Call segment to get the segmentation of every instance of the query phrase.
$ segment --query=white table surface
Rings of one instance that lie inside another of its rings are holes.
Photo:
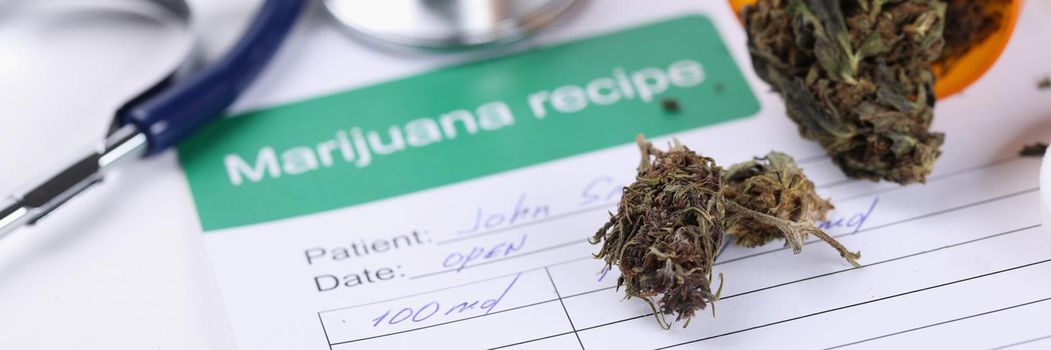
[[[127,167],[100,186],[61,209],[38,226],[16,232],[0,241],[0,349],[232,349],[236,347],[196,226],[196,215],[173,151]],[[173,31],[133,24],[113,25],[79,23],[72,25],[41,24],[39,35],[49,37],[48,41],[9,37],[13,32],[0,32],[0,193],[8,193],[39,172],[103,136],[115,106],[148,83],[159,72],[157,62],[172,55],[164,46],[178,41]],[[206,52],[214,54],[230,43],[247,23],[259,1],[253,0],[192,1]],[[144,212],[142,206],[151,206],[157,209]]]

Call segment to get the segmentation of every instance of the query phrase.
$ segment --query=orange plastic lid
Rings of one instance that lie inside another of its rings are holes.
[[[1005,48],[1012,34],[1021,10],[1023,0],[1010,0],[1010,6],[1005,12],[1004,22],[999,29],[983,42],[973,47],[955,62],[953,68],[943,74],[938,73],[935,88],[936,96],[941,99],[954,95],[979,79],[997,60]],[[735,12],[740,16],[741,10],[748,5],[753,4],[758,0],[727,0]]]

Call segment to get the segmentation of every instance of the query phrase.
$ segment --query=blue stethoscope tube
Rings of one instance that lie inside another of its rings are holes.
[[[116,117],[117,125],[132,125],[148,139],[147,155],[152,155],[175,145],[221,114],[255,79],[276,53],[281,44],[288,35],[304,5],[302,0],[265,0],[251,24],[237,43],[217,62],[176,81],[161,83],[169,86],[160,86],[134,99],[128,104],[118,110]]]
[[[113,124],[100,147],[94,147],[80,155],[69,165],[54,172],[23,190],[6,198],[0,198],[0,238],[23,225],[32,225],[69,200],[100,181],[108,170],[130,158],[153,155],[172,147],[220,115],[255,79],[273,57],[291,30],[304,5],[304,0],[265,0],[247,29],[235,45],[217,61],[199,70],[183,75],[173,73],[159,83],[129,101],[116,112]],[[190,18],[189,8],[184,0],[151,0],[187,22]]]

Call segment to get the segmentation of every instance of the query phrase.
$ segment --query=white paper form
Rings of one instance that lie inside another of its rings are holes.
[[[1026,10],[1004,58],[976,86],[938,105],[934,128],[948,134],[944,153],[927,184],[906,187],[845,179],[816,145],[799,137],[779,101],[750,70],[741,29],[723,2],[671,1],[650,2],[607,1],[590,3],[573,20],[537,39],[544,45],[698,13],[712,20],[762,106],[753,116],[669,135],[726,165],[775,149],[793,154],[837,209],[823,226],[851,250],[861,250],[863,267],[855,270],[822,242],[809,242],[798,256],[777,244],[751,249],[728,245],[718,258],[714,272],[724,274],[722,299],[715,303],[715,317],[706,309],[685,329],[660,330],[648,306],[638,300],[626,300],[614,287],[618,275],[590,256],[598,249],[586,242],[613,210],[622,186],[631,182],[639,154],[631,142],[607,148],[363,204],[267,222],[211,230],[204,236],[239,344],[243,349],[470,348],[604,349],[675,348],[979,348],[1051,346],[1051,236],[1040,224],[1037,177],[1040,160],[1016,156],[1022,144],[1047,139],[1051,132],[1051,94],[1036,90],[1035,81],[1051,70],[1047,31],[1038,12]],[[261,102],[303,97],[307,80],[322,79],[318,86],[355,86],[418,71],[385,71],[354,81],[321,73],[340,57],[288,60],[288,76],[268,77],[293,86],[258,97]],[[317,35],[312,40],[304,30],[299,48],[308,52],[337,45],[335,36]],[[435,168],[428,176],[442,176],[444,170]],[[383,186],[381,179],[360,186]]]

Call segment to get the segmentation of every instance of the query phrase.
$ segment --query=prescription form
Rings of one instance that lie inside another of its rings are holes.
[[[689,348],[1049,348],[1051,338],[1051,235],[1041,225],[1037,184],[1040,159],[1018,157],[1021,145],[1051,137],[1051,93],[1035,88],[1040,75],[1051,73],[1049,33],[1037,12],[1026,9],[1007,52],[984,79],[960,95],[938,103],[934,129],[948,134],[944,152],[927,184],[906,186],[845,179],[816,144],[800,138],[777,96],[752,73],[741,28],[723,1],[621,1],[588,2],[572,19],[521,46],[482,59],[459,56],[414,57],[373,51],[313,23],[300,27],[276,64],[296,75],[264,76],[263,89],[237,107],[246,113],[216,123],[178,150],[198,211],[204,239],[240,349],[471,348],[602,349]],[[639,155],[631,137],[640,131],[662,146],[673,137],[726,166],[775,149],[792,154],[836,209],[820,225],[852,250],[861,250],[863,268],[854,269],[825,244],[811,240],[798,255],[776,243],[753,249],[726,245],[716,261],[715,272],[724,275],[721,299],[684,328],[660,329],[648,306],[640,300],[625,300],[615,286],[619,272],[605,270],[587,240],[614,210],[622,187],[632,181]],[[663,98],[678,99],[682,110],[670,113],[660,107]]]

